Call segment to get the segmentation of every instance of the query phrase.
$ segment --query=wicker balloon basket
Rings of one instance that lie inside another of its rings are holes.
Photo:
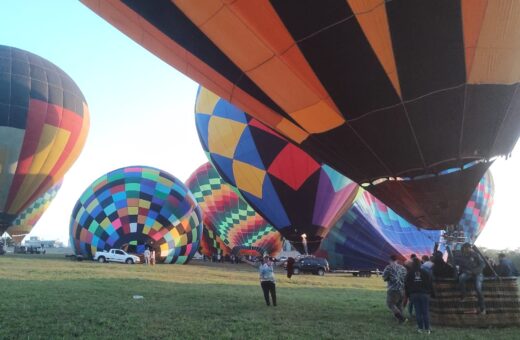
[[[497,327],[520,326],[520,295],[517,277],[513,278],[485,278],[483,284],[483,292],[486,306],[487,314],[484,315],[478,314],[478,304],[473,282],[467,282],[467,293],[464,301],[460,301],[460,292],[457,286],[458,282],[453,279],[442,279],[434,281],[435,299],[432,299],[430,304],[431,324],[441,326],[464,327]]]

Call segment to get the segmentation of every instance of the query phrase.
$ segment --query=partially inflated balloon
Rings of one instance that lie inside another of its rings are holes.
[[[378,269],[382,270],[388,263],[390,255],[396,255],[402,260],[409,258],[411,254],[422,255],[431,255],[436,242],[440,241],[441,231],[422,230],[412,225],[402,218],[367,191],[362,191],[349,211],[341,217],[329,234],[323,241],[317,254],[327,258],[332,268],[373,270]]]
[[[307,235],[308,251],[312,252],[317,249],[321,240],[342,213],[350,207],[358,189],[356,184],[326,165],[319,162],[275,132],[228,102],[205,89],[200,87],[195,108],[197,129],[203,147],[215,167],[224,180],[238,189],[245,200],[285,237],[302,252],[306,251],[302,242],[302,234]]]
[[[85,4],[142,45],[196,81],[239,107],[300,146],[310,154],[360,184],[368,183],[367,189],[414,225],[435,230],[457,224],[475,187],[496,156],[511,154],[520,134],[520,51],[518,44],[520,33],[520,2],[516,0],[403,0],[397,1],[365,0],[292,1],[280,0],[194,1],[82,0]],[[383,178],[414,177],[432,175],[430,179],[376,183]],[[473,161],[481,162],[475,166],[443,176],[435,176],[451,168],[464,168]]]
[[[206,163],[197,169],[185,183],[197,199],[203,214],[204,225],[214,230],[220,239],[237,255],[246,251],[254,251],[260,256],[267,254],[274,257],[282,250],[282,238],[279,232],[268,223],[243,200],[235,189],[225,182],[210,163]]]
[[[440,241],[441,231],[419,229],[406,221],[368,192],[364,191],[356,200],[353,206],[338,222],[323,242],[318,254],[327,257],[332,266],[342,268],[361,269],[382,268],[388,261],[389,256],[393,254],[397,255],[402,259],[407,259],[413,253],[420,255],[431,255],[434,244]],[[460,231],[467,242],[474,243],[480,233],[483,229],[490,215],[493,201],[494,187],[491,172],[488,170],[475,189],[466,207],[464,215],[456,226],[456,230]]]
[[[44,59],[31,53],[15,48],[0,45],[0,234],[4,231],[24,209],[28,207],[39,197],[59,182],[78,157],[85,142],[89,125],[89,116],[88,109],[84,96],[71,78],[55,65]]]
[[[155,168],[140,166],[133,166],[114,170],[100,177],[88,187],[74,207],[70,223],[70,242],[76,253],[90,258],[99,250],[128,247],[134,248],[137,252],[144,251],[145,246],[149,246],[157,251],[157,255],[164,263],[187,263],[198,250],[202,228],[202,218],[200,209],[191,193],[182,182],[170,174]]]
[[[13,239],[15,243],[20,244],[25,237],[29,234],[41,217],[57,194],[63,182],[60,181],[32,203],[29,207],[22,211],[7,230],[9,234]]]

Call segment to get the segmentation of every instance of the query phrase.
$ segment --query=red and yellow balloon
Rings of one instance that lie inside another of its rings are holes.
[[[46,60],[29,52],[8,46],[0,46],[0,233],[4,232],[20,213],[60,181],[78,157],[84,145],[89,127],[89,113],[87,104],[81,91],[71,78],[57,66]]]

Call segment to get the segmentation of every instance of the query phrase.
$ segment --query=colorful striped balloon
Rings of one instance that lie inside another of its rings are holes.
[[[355,269],[382,269],[388,262],[389,255],[396,254],[402,259],[408,259],[413,252],[417,255],[431,255],[435,242],[441,241],[442,232],[438,230],[426,230],[417,228],[409,223],[379,200],[366,191],[362,191],[356,200],[353,206],[338,222],[323,242],[318,254],[327,257],[332,267]],[[474,243],[480,233],[483,229],[490,215],[493,202],[494,187],[491,172],[488,170],[477,186],[466,207],[465,212],[457,226],[457,230],[463,231],[466,242]]]
[[[341,217],[322,244],[317,254],[327,258],[332,268],[373,270],[378,269],[382,270],[388,263],[390,255],[395,254],[402,260],[409,258],[411,254],[422,255],[431,255],[435,242],[440,242],[441,230],[422,230],[409,223],[368,192],[362,190],[351,209]]]
[[[79,156],[85,142],[89,127],[89,112],[84,96],[71,78],[57,66],[42,58],[31,53],[15,48],[0,45],[0,235],[10,226],[19,214],[52,187],[57,184]]]

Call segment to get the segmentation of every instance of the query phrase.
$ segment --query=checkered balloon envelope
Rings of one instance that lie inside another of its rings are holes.
[[[182,182],[170,174],[161,170],[144,166],[131,166],[112,171],[95,180],[84,192],[74,207],[70,223],[70,238],[76,254],[90,258],[99,250],[108,250],[114,248],[121,248],[134,253],[143,253],[146,246],[156,250],[157,257],[164,263],[187,263],[198,250],[202,228],[202,218],[200,209],[195,198]]]

